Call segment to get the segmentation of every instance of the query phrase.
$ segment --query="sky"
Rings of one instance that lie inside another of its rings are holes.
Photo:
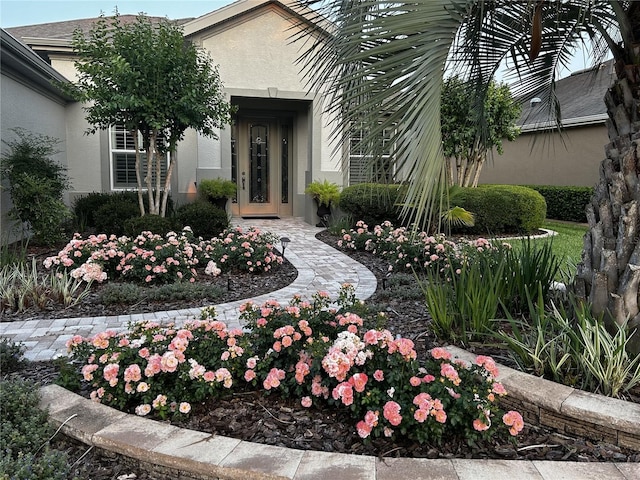
[[[120,14],[137,14],[143,12],[152,16],[166,17],[174,19],[200,16],[220,8],[233,2],[234,0],[86,0],[0,0],[0,27],[5,28],[54,22],[97,17],[103,12],[108,15],[112,14],[116,6]],[[561,78],[573,72],[589,67],[590,63],[583,53],[574,56],[573,62],[568,70],[563,70],[559,76]]]
[[[136,14],[143,12],[152,16],[166,17],[173,19],[192,17],[198,17],[231,3],[234,0],[79,0],[0,0],[0,27],[5,28],[87,18],[97,17],[103,12],[108,15],[112,14],[116,6],[120,14]]]

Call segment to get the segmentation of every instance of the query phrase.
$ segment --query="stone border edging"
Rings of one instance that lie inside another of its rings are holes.
[[[184,429],[165,423],[127,414],[87,399],[56,385],[41,387],[41,408],[49,411],[50,419],[65,435],[91,446],[125,456],[139,463],[191,475],[195,478],[245,480],[352,478],[356,479],[389,480],[400,478],[456,480],[478,478],[481,469],[492,474],[485,478],[492,478],[497,471],[503,472],[504,478],[535,479],[556,478],[559,469],[568,467],[569,476],[563,478],[583,478],[579,475],[573,476],[580,463],[564,462],[485,460],[388,458],[299,450],[253,443],[227,437]],[[589,436],[640,452],[640,405],[581,391],[499,365],[499,380],[509,392],[510,404],[522,410],[528,423],[538,423],[569,433]],[[640,464],[589,464],[591,469],[602,469],[600,478],[640,478]],[[454,357],[472,363],[476,355],[449,345],[448,349]]]
[[[499,364],[499,380],[507,390],[508,394],[506,403],[522,410],[526,422],[540,424],[564,432],[588,437],[597,440],[603,440],[622,447],[640,451],[640,404],[633,403],[576,389],[525,373]],[[453,356],[468,362],[474,362],[476,355],[454,346],[447,347]]]
[[[165,423],[127,414],[89,400],[56,385],[41,387],[42,398],[40,408],[48,410],[51,422],[61,427],[63,433],[90,446],[125,456],[131,461],[151,471],[157,479],[258,480],[323,480],[337,478],[356,480],[396,480],[400,478],[411,478],[415,480],[472,480],[504,478],[516,478],[520,480],[582,480],[586,479],[631,480],[640,478],[640,464],[618,463],[595,463],[513,460],[382,458],[357,455],[299,450],[253,443],[227,437],[184,429]]]

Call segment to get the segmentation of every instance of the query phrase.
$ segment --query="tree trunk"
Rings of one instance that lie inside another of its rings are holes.
[[[170,189],[170,184],[172,175],[175,165],[177,156],[173,155],[170,157],[171,161],[167,170],[166,177],[162,194],[162,201],[160,213],[162,217],[166,217],[166,211]],[[166,161],[166,152],[163,160]]]
[[[457,158],[456,160],[456,164],[457,168],[456,177],[457,185],[462,186],[460,187],[464,186],[463,184],[463,180],[465,173],[465,168],[467,164],[467,162],[461,158]]]
[[[137,194],[139,207],[141,216],[145,216],[145,209],[142,191],[143,187],[142,182],[140,166],[140,150],[139,139],[137,130],[133,130],[134,143],[135,153],[135,165],[136,177],[138,189]]]
[[[465,160],[467,165],[465,175],[463,181],[461,182],[461,186],[466,187],[470,187],[472,184],[472,179],[474,171],[478,168],[479,162],[482,157],[474,148],[474,152]]]
[[[147,172],[145,178],[145,183],[147,187],[147,199],[149,202],[149,213],[153,215],[154,211],[153,210],[154,203],[153,198],[153,158],[155,154],[155,140],[152,134],[147,147]]]
[[[157,130],[154,130],[154,140],[155,153],[155,175],[154,198],[155,202],[154,207],[154,214],[159,215],[161,214],[161,180],[162,162],[165,161],[165,155],[158,152],[158,147],[157,138],[158,134]]]
[[[474,188],[478,186],[479,178],[482,168],[486,160],[486,157],[481,157],[483,158],[479,158],[477,163],[473,181],[472,186]]]
[[[640,272],[640,120],[638,114],[640,103],[640,88],[634,79],[639,79],[640,67],[628,67],[619,72],[618,79],[606,95],[605,100],[609,117],[608,125],[610,144],[605,147],[606,157],[600,168],[600,179],[590,203],[586,208],[590,231],[585,235],[582,260],[578,266],[576,281],[576,291],[592,303],[592,313],[603,315],[610,324],[624,325],[627,320],[630,330],[640,326],[639,295]],[[640,351],[640,338],[636,338],[633,350]],[[640,337],[639,331],[634,337]]]
[[[448,185],[450,186],[455,185],[454,164],[454,162],[457,160],[453,157],[447,159],[447,175]]]
[[[154,198],[153,185],[153,172],[155,167],[156,147],[156,141],[155,134],[151,133],[149,141],[149,145],[147,149],[147,175],[146,179],[147,191],[149,206],[149,214],[158,214],[156,207],[156,203]]]

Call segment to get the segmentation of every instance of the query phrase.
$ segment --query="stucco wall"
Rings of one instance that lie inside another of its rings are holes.
[[[600,163],[604,158],[604,148],[608,141],[607,128],[603,125],[569,128],[564,131],[564,145],[559,133],[542,134],[524,133],[513,142],[504,142],[504,155],[494,155],[492,163],[490,159],[481,174],[480,183],[591,186],[597,184]]]
[[[42,92],[34,90],[28,86],[3,73],[0,82],[0,96],[2,100],[0,104],[0,124],[1,140],[10,141],[17,138],[11,129],[18,127],[23,128],[33,133],[46,135],[62,140],[56,148],[61,152],[52,158],[65,166],[67,144],[65,124],[65,108],[62,104]],[[4,243],[16,240],[19,233],[11,226],[15,224],[9,221],[7,213],[12,207],[9,191],[2,189],[0,193],[0,210],[2,214],[0,224],[0,241]],[[3,153],[7,151],[7,146],[3,143],[1,147]]]
[[[257,12],[250,13],[236,20],[203,32],[196,40],[202,42],[202,46],[211,53],[214,62],[220,66],[220,74],[225,86],[229,88],[260,89],[275,87],[279,90],[305,92],[305,88],[296,61],[300,54],[300,42],[292,42],[290,38],[294,33],[291,29],[292,21],[286,18],[286,14],[276,7],[266,7]]]

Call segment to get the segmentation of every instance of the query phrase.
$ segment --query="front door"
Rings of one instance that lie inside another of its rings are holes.
[[[277,118],[263,117],[243,118],[238,121],[237,138],[236,137],[238,168],[237,172],[238,192],[237,198],[240,216],[278,216],[290,214],[290,183],[291,159],[290,122],[283,121]]]

